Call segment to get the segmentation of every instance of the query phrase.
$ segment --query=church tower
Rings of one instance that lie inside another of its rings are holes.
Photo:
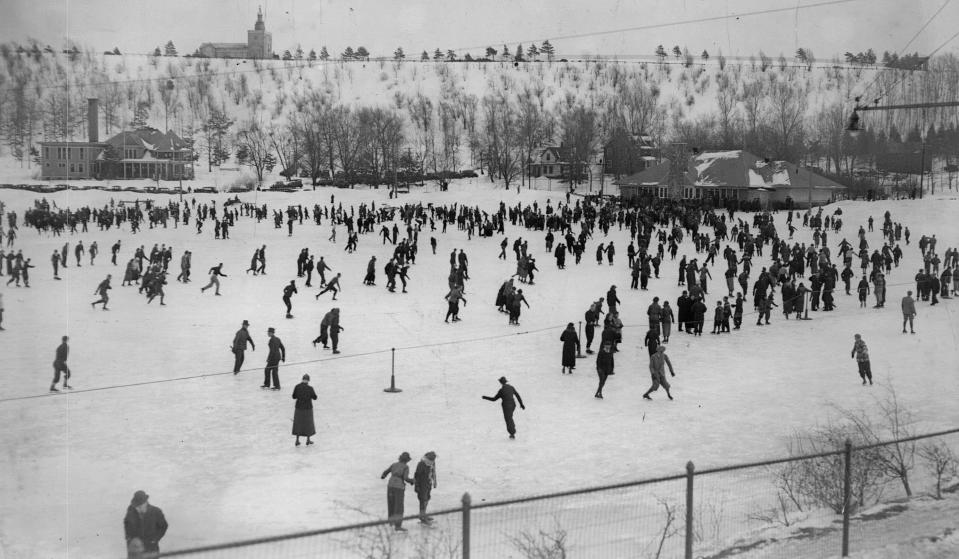
[[[259,8],[257,19],[253,30],[248,30],[247,54],[249,58],[264,59],[270,59],[273,57],[272,46],[272,34],[265,31],[265,24],[263,19],[262,8]]]

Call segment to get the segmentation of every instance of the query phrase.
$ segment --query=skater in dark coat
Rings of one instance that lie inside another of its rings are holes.
[[[112,289],[110,282],[112,275],[108,274],[106,278],[100,283],[96,289],[94,294],[100,294],[100,299],[90,304],[94,309],[96,305],[102,303],[104,311],[108,310],[107,306],[109,299],[108,290]]]
[[[54,370],[54,377],[50,387],[50,392],[59,392],[55,385],[60,381],[61,371],[63,374],[63,388],[70,389],[68,381],[72,373],[66,363],[69,352],[69,347],[67,343],[69,339],[68,336],[62,336],[62,342],[57,348],[53,364]]]
[[[503,414],[510,440],[515,438],[516,429],[513,417],[517,400],[521,409],[525,410],[525,406],[518,392],[510,385],[505,377],[500,377],[499,380],[501,387],[495,396],[481,396],[485,400],[492,401],[501,400]]]
[[[149,553],[155,554],[159,553],[159,542],[164,536],[168,528],[167,522],[161,509],[148,503],[149,497],[144,491],[140,490],[135,492],[130,504],[127,509],[124,521],[125,538],[129,549],[136,549]]]
[[[661,330],[662,334],[662,339],[664,343],[668,342],[670,337],[672,324],[675,319],[672,308],[670,306],[668,301],[665,301],[661,310],[660,317]]]
[[[280,386],[278,374],[278,365],[281,361],[285,362],[285,348],[280,339],[275,336],[275,329],[271,326],[268,330],[269,341],[268,343],[269,351],[266,366],[264,372],[264,384],[260,387],[265,388],[271,388],[270,383],[272,377],[272,390],[280,390]]]
[[[255,345],[247,329],[250,323],[246,320],[243,320],[241,327],[236,333],[232,344],[231,349],[235,356],[234,370],[232,371],[237,375],[244,361],[244,353],[248,343],[253,351],[255,351]]]
[[[301,382],[293,389],[292,398],[296,401],[294,415],[292,434],[296,437],[295,446],[300,446],[300,436],[306,436],[306,445],[312,445],[311,437],[315,434],[315,430],[312,401],[318,399],[314,389],[309,384],[310,378],[309,374],[304,374]]]
[[[404,515],[405,495],[405,484],[415,485],[415,481],[409,477],[409,463],[411,458],[408,452],[403,452],[395,463],[391,464],[381,475],[381,480],[389,476],[387,491],[388,516],[396,531],[407,531],[402,526],[402,519]]]
[[[368,263],[366,276],[365,277],[363,283],[371,286],[375,285],[375,269],[376,257],[373,255]]]
[[[567,325],[560,338],[563,343],[562,356],[562,373],[565,374],[568,368],[570,375],[575,368],[576,360],[576,356],[580,351],[580,342],[572,322]]]
[[[293,294],[297,293],[297,289],[295,285],[295,280],[291,280],[289,284],[284,287],[282,300],[286,306],[286,318],[293,318],[291,311],[292,307],[291,302],[291,298]]]
[[[608,291],[606,296],[607,304],[609,308],[610,313],[617,311],[617,305],[621,302],[618,298],[616,291],[616,287],[614,284]]]
[[[436,476],[436,468],[435,461],[437,457],[436,452],[428,451],[418,464],[414,476],[414,488],[417,494],[419,505],[419,520],[421,523],[428,524],[432,522],[433,518],[428,516],[426,512],[432,489],[437,487]]]
[[[607,335],[604,330],[597,356],[596,365],[599,382],[597,390],[594,396],[596,398],[603,399],[603,395],[602,391],[609,375],[614,374],[614,341],[612,335]]]
[[[658,333],[651,329],[647,331],[644,340],[644,346],[647,347],[650,358],[653,356],[660,345],[660,341]]]

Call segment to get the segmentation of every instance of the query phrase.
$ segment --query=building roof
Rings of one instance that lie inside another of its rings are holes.
[[[244,49],[248,48],[248,43],[223,43],[207,42],[201,44],[199,48],[202,48],[209,45],[210,46],[217,49]]]
[[[189,149],[187,143],[171,131],[165,133],[153,128],[141,128],[133,131],[123,131],[108,139],[106,143],[116,148],[128,148],[140,146],[149,151],[166,152],[184,151]]]
[[[761,188],[774,190],[778,187],[804,187],[839,189],[847,188],[832,180],[785,161],[766,161],[751,153],[742,150],[710,151],[700,153],[690,157],[682,185],[704,188],[728,188],[732,187]],[[658,165],[622,179],[615,184],[622,186],[666,186],[670,164],[667,159]]]

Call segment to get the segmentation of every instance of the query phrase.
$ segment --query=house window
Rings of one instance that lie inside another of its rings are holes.
[[[72,163],[70,163],[69,167],[70,173],[74,173],[75,171],[75,165]]]
[[[48,147],[44,147],[44,159],[49,159],[50,157],[50,152]]]
[[[80,173],[84,173],[84,165],[82,162],[77,164],[77,171]]]

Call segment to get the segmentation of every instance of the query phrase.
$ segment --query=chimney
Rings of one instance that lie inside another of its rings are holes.
[[[90,98],[88,101],[88,138],[90,143],[99,143],[98,132],[98,98]]]

